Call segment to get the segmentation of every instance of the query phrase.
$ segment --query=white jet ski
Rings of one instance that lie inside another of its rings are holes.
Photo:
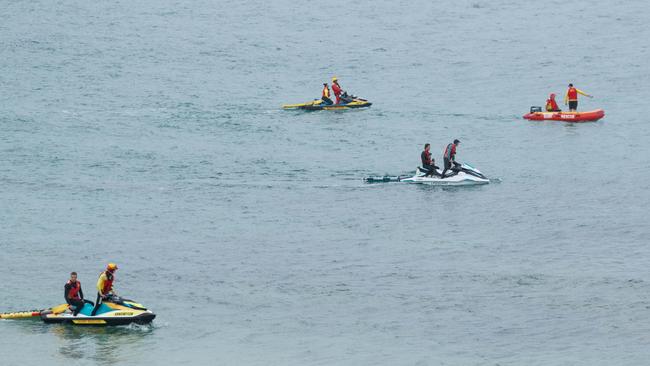
[[[444,178],[441,177],[441,171],[437,169],[434,175],[427,176],[428,171],[419,167],[416,170],[415,175],[411,177],[405,176],[394,176],[368,177],[363,180],[368,183],[391,182],[400,182],[439,185],[477,185],[490,183],[490,180],[477,169],[468,164],[464,163],[453,167],[446,173]]]

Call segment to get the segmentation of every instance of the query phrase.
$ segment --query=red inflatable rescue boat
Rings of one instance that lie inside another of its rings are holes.
[[[569,122],[583,122],[596,121],[604,117],[605,113],[603,109],[598,109],[590,111],[580,112],[542,112],[540,107],[532,107],[531,112],[523,116],[524,119],[538,121],[551,120]]]

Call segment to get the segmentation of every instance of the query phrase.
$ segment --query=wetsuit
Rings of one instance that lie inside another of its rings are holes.
[[[80,312],[84,305],[83,294],[79,280],[74,283],[68,281],[64,287],[64,297],[66,301],[69,305],[74,306],[73,315],[76,316]]]
[[[95,315],[99,308],[103,300],[105,300],[109,294],[113,292],[113,285],[114,275],[108,270],[101,273],[97,283],[97,290],[98,290],[96,303],[91,315]]]
[[[333,103],[331,99],[330,98],[330,92],[328,87],[326,86],[324,86],[322,93],[322,98],[323,102],[328,105],[332,105]]]
[[[340,96],[342,91],[340,86],[339,86],[337,82],[333,82],[335,83],[332,83],[332,90],[334,95],[336,99],[336,104],[341,104],[341,101]]]
[[[452,165],[452,161],[455,165],[456,145],[452,143],[450,143],[446,148],[443,156],[444,164],[444,168],[442,173],[441,174],[442,178],[444,178],[447,170],[451,169]]]
[[[425,150],[421,153],[422,168],[428,170],[426,176],[432,176],[434,175],[439,176],[436,169],[439,167],[435,166],[435,163],[431,157],[431,153]]]

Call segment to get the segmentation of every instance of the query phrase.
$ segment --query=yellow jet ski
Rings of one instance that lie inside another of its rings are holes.
[[[370,107],[372,103],[364,99],[348,94],[344,92],[340,97],[342,103],[338,104],[327,104],[321,99],[316,99],[312,101],[304,103],[283,105],[283,109],[288,110],[297,109],[314,111],[317,110],[340,110],[360,108]]]
[[[102,302],[94,315],[92,313],[94,306],[91,301],[86,302],[78,315],[74,316],[68,308],[59,312],[52,311],[52,309],[40,312],[41,319],[46,323],[60,323],[76,325],[97,325],[101,326],[126,325],[131,323],[142,324],[149,324],[156,316],[153,312],[142,305],[131,300],[121,298],[114,295],[110,298]]]

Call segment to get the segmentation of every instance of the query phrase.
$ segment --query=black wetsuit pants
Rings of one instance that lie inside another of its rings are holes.
[[[333,105],[333,101],[329,98],[325,97],[322,97],[323,102],[328,105]]]
[[[92,316],[96,315],[96,313],[101,305],[103,298],[98,291],[97,296],[97,297],[94,308],[93,309],[91,314]]]
[[[423,164],[422,168],[429,171],[426,174],[426,176],[440,176],[436,169],[440,168],[434,165],[427,165]]]
[[[454,165],[454,167],[459,165],[461,165],[456,162],[445,158],[445,169],[442,170],[442,174],[441,174],[444,179],[445,176],[445,172],[446,174],[447,170],[455,170],[450,166]]]
[[[81,311],[84,306],[85,302],[83,300],[79,299],[68,299],[66,300],[68,304],[75,307],[75,308],[73,311],[73,315],[76,316]]]

